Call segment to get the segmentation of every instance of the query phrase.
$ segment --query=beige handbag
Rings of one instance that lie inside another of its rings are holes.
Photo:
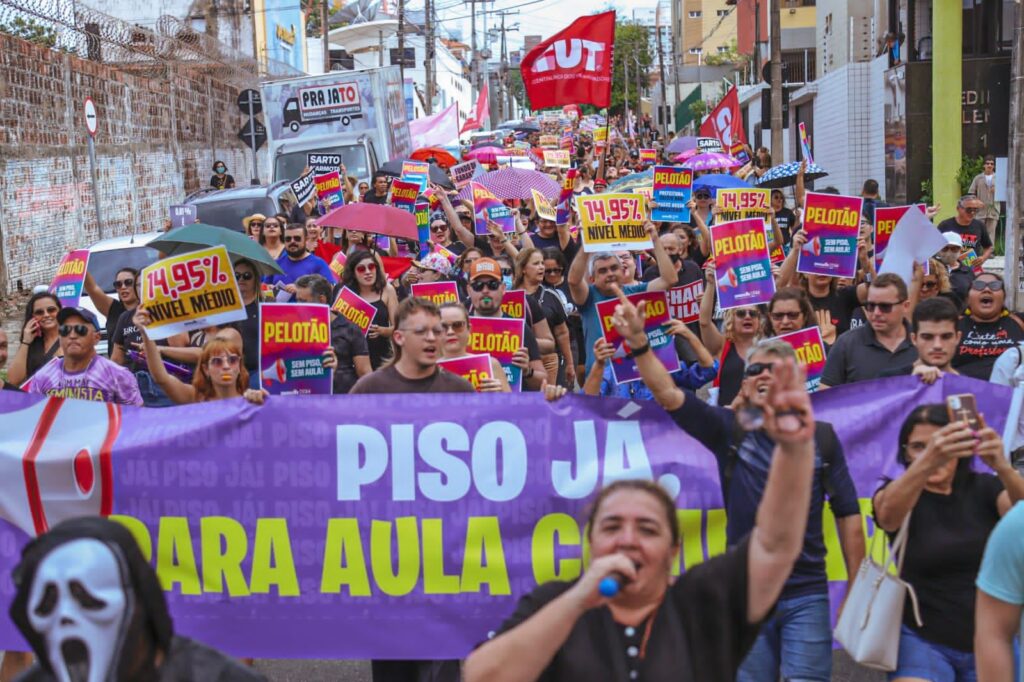
[[[897,668],[900,634],[906,597],[909,592],[917,625],[922,626],[916,595],[912,586],[901,579],[910,518],[908,513],[891,547],[890,555],[883,566],[872,559],[876,538],[885,532],[877,526],[869,550],[861,565],[847,598],[834,632],[835,638],[857,663],[876,670],[891,671]],[[889,572],[895,561],[895,575]]]

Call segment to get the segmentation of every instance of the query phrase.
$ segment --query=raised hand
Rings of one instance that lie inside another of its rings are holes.
[[[793,359],[789,358],[783,361],[776,362],[773,368],[773,381],[769,388],[764,408],[764,428],[775,443],[783,447],[802,445],[812,440],[814,435],[814,417],[809,394],[807,390],[805,372]]]

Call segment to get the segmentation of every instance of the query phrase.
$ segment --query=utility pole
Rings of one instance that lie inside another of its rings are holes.
[[[323,69],[325,73],[330,71],[329,25],[329,15],[328,0],[321,0],[321,14],[323,58]]]
[[[771,81],[770,103],[771,107],[771,154],[774,163],[778,164],[784,162],[783,133],[782,91],[781,38],[781,25],[780,0],[772,0],[770,7]]]
[[[626,128],[628,132],[629,110],[629,84],[628,65],[629,61],[627,56],[623,61],[624,77],[623,75],[624,89],[624,119],[626,122]]]
[[[398,0],[398,49],[400,72],[404,88],[404,70],[405,66],[404,49],[405,43],[404,39],[405,17],[404,13],[405,5],[405,0]]]
[[[754,0],[755,33],[754,46],[752,83],[759,83],[761,79],[761,54],[760,50],[761,38],[761,25],[760,0]]]
[[[1012,50],[1008,161],[1007,168],[1007,200],[1004,268],[1009,285],[1007,307],[1011,310],[1017,310],[1024,296],[1022,285],[1021,241],[1024,230],[1024,184],[1019,180],[1024,169],[1024,95],[1024,8],[1018,7]]]
[[[671,38],[672,58],[673,84],[674,88],[674,102],[673,113],[681,101],[680,95],[679,78],[679,54],[675,30],[674,26],[670,33]],[[672,117],[674,128],[676,119],[674,114]]]
[[[515,15],[520,12],[499,11],[500,23],[500,69],[499,78],[500,90],[496,96],[498,114],[501,121],[512,119],[513,111],[511,92],[508,80],[509,64],[506,34],[509,31],[519,30],[519,23],[506,27],[506,17]]]
[[[476,0],[466,0],[470,3],[471,9],[471,82],[474,89],[474,93],[473,101],[475,102],[480,87],[478,75],[477,49],[476,32],[476,19],[475,4]]]
[[[666,76],[662,43],[661,34],[662,29],[660,21],[660,3],[656,10],[656,24],[655,29],[656,35],[660,77],[660,87],[661,101],[659,108],[658,117],[660,124],[661,140],[667,139],[667,125],[666,104],[667,100],[666,87]]]
[[[426,45],[424,66],[426,85],[426,94],[425,111],[426,115],[431,115],[435,91],[434,74],[435,49],[434,24],[432,15],[433,9],[432,0],[425,0],[425,37]]]

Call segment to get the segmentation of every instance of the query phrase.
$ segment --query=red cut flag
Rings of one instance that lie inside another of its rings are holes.
[[[488,87],[486,82],[480,91],[474,111],[467,119],[463,125],[460,134],[482,128],[485,120],[489,117],[489,108]]]
[[[746,143],[737,91],[735,85],[712,111],[700,128],[699,134],[703,137],[714,137],[721,141],[723,149],[728,153],[737,145]]]
[[[571,104],[589,103],[601,108],[610,106],[615,20],[615,10],[579,18],[560,32],[535,46],[521,61],[521,73],[531,108],[537,110]]]

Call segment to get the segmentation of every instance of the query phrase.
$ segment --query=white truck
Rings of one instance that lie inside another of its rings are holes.
[[[369,181],[376,169],[389,160],[407,156],[412,151],[400,70],[396,65],[355,71],[338,71],[320,75],[265,82],[261,86],[261,98],[266,124],[273,181],[298,179],[307,163],[307,154],[339,155],[350,176]]]

